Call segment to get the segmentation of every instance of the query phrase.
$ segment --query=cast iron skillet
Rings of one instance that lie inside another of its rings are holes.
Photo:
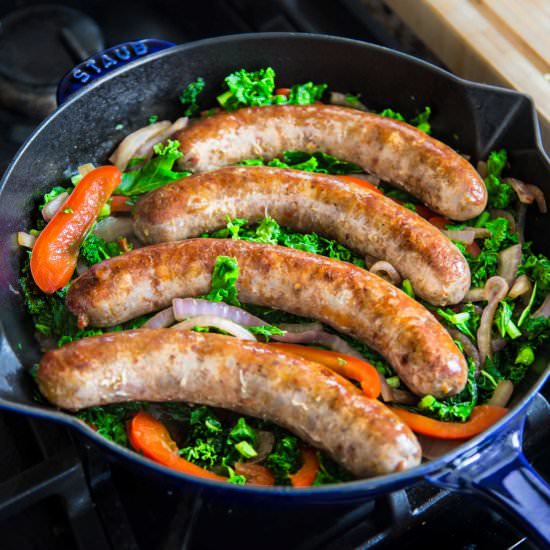
[[[388,49],[341,38],[300,34],[270,33],[216,38],[176,47],[161,41],[138,41],[98,54],[69,73],[59,90],[60,101],[68,94],[76,92],[35,131],[16,156],[3,179],[0,190],[0,268],[1,284],[0,407],[62,423],[85,435],[114,458],[149,474],[218,499],[258,506],[333,504],[361,500],[411,485],[422,478],[438,486],[482,495],[516,515],[539,543],[550,544],[550,489],[526,461],[520,449],[526,408],[548,377],[547,360],[531,369],[530,376],[517,391],[510,413],[492,428],[439,459],[406,472],[339,485],[302,489],[237,486],[190,477],[157,465],[102,438],[73,417],[33,401],[35,386],[26,371],[39,357],[30,320],[24,309],[18,279],[23,253],[16,247],[15,232],[29,227],[36,199],[56,182],[61,180],[85,162],[103,163],[118,141],[133,129],[143,126],[153,113],[161,119],[179,117],[177,96],[183,87],[200,75],[207,83],[201,102],[204,107],[214,104],[215,95],[224,76],[235,69],[274,66],[281,86],[303,81],[327,82],[331,90],[360,92],[368,106],[379,109],[390,106],[409,115],[429,104],[433,110],[433,134],[458,150],[483,160],[494,147],[507,147],[515,177],[539,184],[550,199],[550,162],[542,149],[536,116],[531,99],[519,93],[465,81],[427,63]],[[530,209],[528,228],[538,250],[550,255],[550,243],[545,233],[549,220]],[[74,91],[84,83],[85,89]]]

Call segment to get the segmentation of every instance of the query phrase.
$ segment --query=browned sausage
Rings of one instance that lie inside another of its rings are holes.
[[[241,301],[276,308],[323,322],[340,332],[352,335],[377,350],[387,359],[410,389],[419,395],[432,394],[440,397],[457,393],[464,387],[467,377],[467,368],[464,358],[447,332],[423,306],[381,278],[351,264],[288,248],[227,239],[195,239],[173,243],[166,243],[142,248],[96,265],[73,282],[67,293],[67,306],[79,319],[80,325],[110,326],[168,306],[173,298],[202,295],[209,291],[212,271],[216,258],[223,255],[236,258],[239,265],[238,292]]]
[[[462,301],[470,286],[470,273],[468,264],[457,248],[435,227],[413,212],[381,194],[354,183],[343,181],[334,176],[268,167],[229,167],[193,176],[153,191],[138,203],[134,210],[134,227],[138,236],[147,243],[181,240],[225,227],[227,217],[248,219],[251,223],[258,221],[268,214],[282,224],[303,232],[314,231],[339,241],[363,256],[367,255],[386,260],[393,264],[402,276],[411,280],[416,293],[425,300],[437,305],[455,304]]]
[[[358,164],[365,170],[395,184],[414,195],[434,210],[452,219],[467,220],[480,214],[486,206],[487,192],[483,181],[472,165],[448,146],[410,125],[385,117],[340,106],[317,104],[308,106],[286,105],[245,108],[230,112],[223,112],[197,121],[176,135],[184,155],[180,161],[183,168],[201,172],[211,170],[250,158],[262,157],[272,159],[286,150],[321,151]]]
[[[389,473],[416,466],[420,461],[420,446],[411,431],[381,402],[368,398],[350,383],[321,365],[277,351],[267,345],[214,334],[202,334],[170,329],[143,329],[87,338],[47,353],[42,358],[38,372],[38,383],[43,394],[53,403],[63,408],[75,410],[87,407],[127,401],[184,401],[225,408],[241,413],[270,420],[289,429],[305,441],[324,450],[357,476],[369,476]]]

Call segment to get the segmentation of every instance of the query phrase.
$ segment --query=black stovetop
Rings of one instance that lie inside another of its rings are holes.
[[[4,412],[0,413],[0,548],[21,550],[64,549],[163,549],[211,550],[225,547],[243,550],[295,548],[299,550],[363,548],[393,548],[408,549],[442,547],[446,549],[533,549],[523,533],[480,500],[439,490],[424,483],[367,503],[342,509],[322,508],[316,510],[267,512],[228,508],[172,489],[106,461],[101,452],[67,430],[51,423]],[[109,2],[105,0],[57,2],[75,8],[93,19],[79,24],[97,24],[100,33],[95,42],[110,46],[125,40],[148,37],[164,38],[179,43],[209,36],[241,32],[270,31],[318,32],[356,38],[400,49],[438,62],[378,0],[241,0],[185,2],[170,0]],[[550,444],[550,389],[549,385],[531,406],[526,434],[526,454],[546,479],[550,479],[550,464],[545,453]],[[11,157],[42,116],[24,107],[0,107],[0,172],[4,171]],[[71,59],[79,54],[72,51],[65,56],[48,58],[65,59],[64,63],[51,63],[47,77],[55,82],[70,67]],[[0,17],[44,2],[2,1]],[[0,33],[0,48],[9,28]],[[0,53],[0,81],[3,59]]]

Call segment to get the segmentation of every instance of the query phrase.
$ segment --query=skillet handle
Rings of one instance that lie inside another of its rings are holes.
[[[57,102],[59,106],[71,95],[83,87],[97,80],[110,72],[135,60],[176,45],[171,42],[158,39],[143,39],[129,42],[125,42],[99,52],[86,59],[72,69],[63,77],[58,86],[57,93]]]
[[[468,456],[460,458],[449,467],[427,476],[427,480],[437,486],[447,489],[456,490],[484,497],[523,527],[531,539],[543,548],[550,547],[550,487],[528,462],[522,451],[522,444],[525,416],[520,415],[504,433],[495,435],[490,441],[484,443]]]

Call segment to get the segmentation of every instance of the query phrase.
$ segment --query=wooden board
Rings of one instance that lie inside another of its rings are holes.
[[[385,0],[386,3],[451,70],[464,78],[513,88],[530,95],[534,100],[537,107],[546,150],[550,152],[550,0]]]

